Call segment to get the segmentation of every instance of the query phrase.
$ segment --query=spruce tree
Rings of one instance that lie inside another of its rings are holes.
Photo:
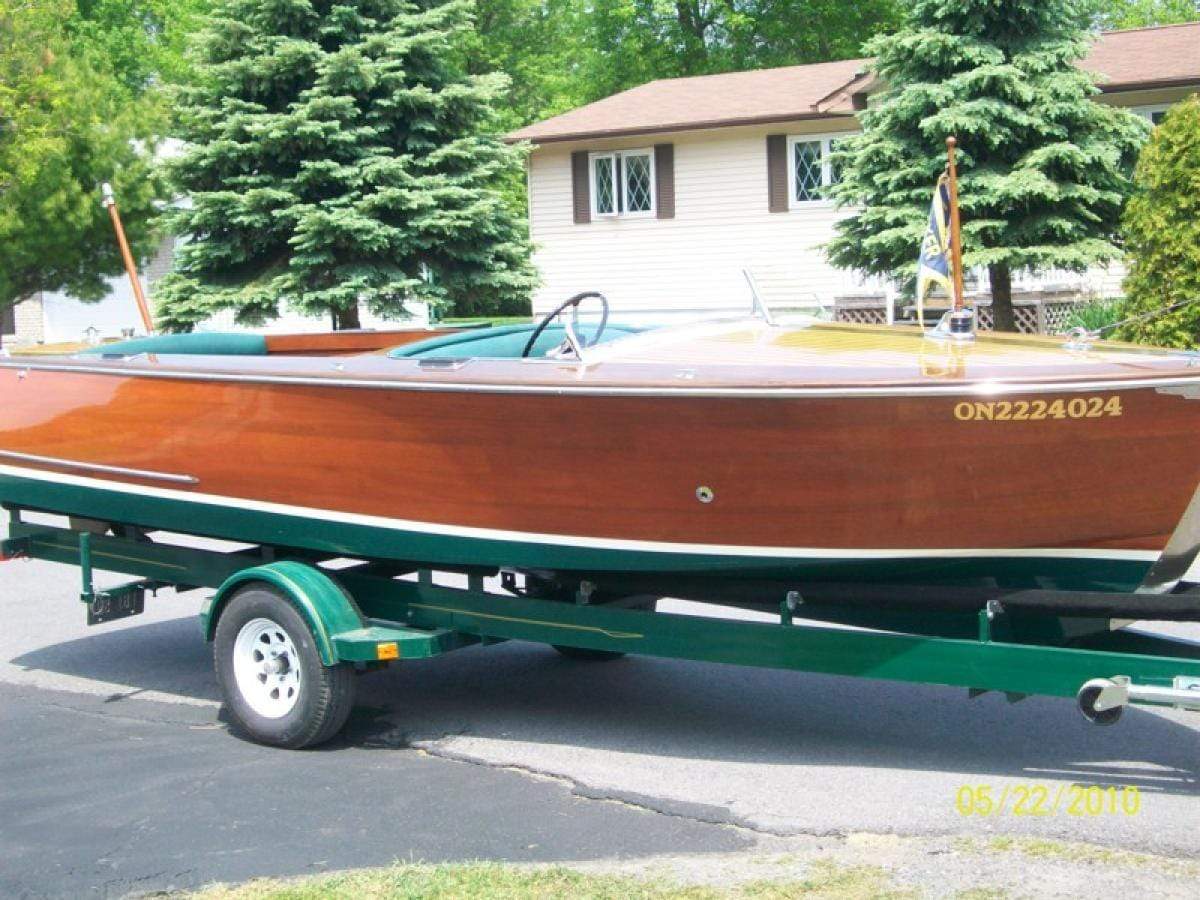
[[[335,327],[357,327],[359,304],[380,315],[403,316],[408,301],[453,302],[475,311],[523,309],[534,281],[523,225],[495,187],[520,163],[520,152],[488,134],[494,106],[508,86],[504,75],[465,76],[456,47],[472,26],[470,0],[416,3],[405,0],[221,0],[200,42],[196,82],[181,94],[179,112],[188,149],[171,167],[175,186],[190,203],[175,216],[175,232],[187,236],[173,272],[157,291],[158,317],[165,329],[185,330],[219,310],[234,309],[239,322],[254,324],[277,316],[284,307],[310,315],[332,315]]]
[[[837,203],[858,208],[839,225],[829,256],[839,266],[911,280],[935,181],[945,166],[945,137],[958,137],[964,268],[985,267],[990,275],[996,330],[1014,331],[1011,289],[1014,272],[1062,269],[1080,272],[1121,255],[1115,240],[1122,205],[1131,188],[1129,172],[1148,125],[1131,113],[1096,102],[1095,77],[1077,67],[1094,36],[1086,30],[1094,4],[1089,0],[957,0],[914,0],[908,23],[900,32],[871,40],[866,47],[883,87],[862,115],[863,133],[840,145],[841,182],[831,189]]]

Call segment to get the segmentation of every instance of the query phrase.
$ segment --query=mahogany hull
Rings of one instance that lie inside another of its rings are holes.
[[[1200,480],[1200,402],[1153,386],[1045,394],[1041,402],[1081,400],[1082,414],[1019,419],[980,411],[978,394],[799,396],[606,395],[565,390],[517,393],[148,377],[126,373],[24,368],[0,366],[0,502],[181,532],[428,563],[496,565],[527,569],[782,574],[825,580],[958,580],[990,577],[1052,580],[1062,584],[1126,586],[1140,578],[1180,518]]]

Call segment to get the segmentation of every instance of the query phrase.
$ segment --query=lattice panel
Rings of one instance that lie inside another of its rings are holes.
[[[882,307],[860,307],[858,308],[836,308],[835,313],[835,321],[847,323],[877,325],[886,324],[886,309]]]
[[[1019,333],[1031,333],[1036,334],[1038,330],[1038,314],[1037,307],[1027,306],[1015,306],[1013,311],[1016,329]]]
[[[1043,326],[1040,333],[1058,334],[1063,332],[1077,301],[1018,303],[1014,305],[1014,317],[1018,333],[1033,334],[1039,333],[1039,318]],[[839,305],[835,300],[834,321],[858,324],[886,324],[886,308],[882,300],[878,305],[867,305],[857,302],[852,305]],[[980,304],[975,307],[979,330],[990,331],[994,326],[994,319],[990,304]],[[927,317],[927,325],[936,324],[935,314]]]
[[[1067,325],[1076,304],[1071,302],[1044,304],[1042,308],[1043,312],[1044,331],[1048,334],[1058,334],[1063,332],[1067,329]]]

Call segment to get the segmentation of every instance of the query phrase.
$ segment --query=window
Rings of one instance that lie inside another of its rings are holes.
[[[826,188],[839,181],[839,173],[830,158],[840,138],[833,136],[789,137],[789,196],[791,206],[826,201]]]
[[[10,306],[4,306],[0,311],[0,335],[11,335],[15,334],[15,314],[14,307]]]
[[[1168,109],[1168,105],[1155,105],[1131,108],[1134,113],[1148,120],[1155,126],[1161,123]]]
[[[653,151],[647,149],[589,154],[592,215],[599,217],[633,217],[655,215],[655,168]]]

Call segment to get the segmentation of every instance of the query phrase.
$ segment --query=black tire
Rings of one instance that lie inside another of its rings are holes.
[[[560,645],[550,645],[562,656],[575,660],[599,662],[612,661],[624,657],[626,653],[617,651],[607,651]]]
[[[292,603],[276,590],[264,584],[251,584],[239,590],[227,603],[217,624],[214,643],[214,665],[226,708],[236,726],[256,742],[289,749],[298,749],[317,745],[329,740],[341,730],[353,706],[356,684],[354,668],[349,664],[323,665],[308,624]],[[234,665],[235,646],[240,633],[247,624],[260,619],[269,620],[283,631],[294,647],[299,675],[298,697],[289,711],[278,717],[269,717],[255,710],[239,688]]]

